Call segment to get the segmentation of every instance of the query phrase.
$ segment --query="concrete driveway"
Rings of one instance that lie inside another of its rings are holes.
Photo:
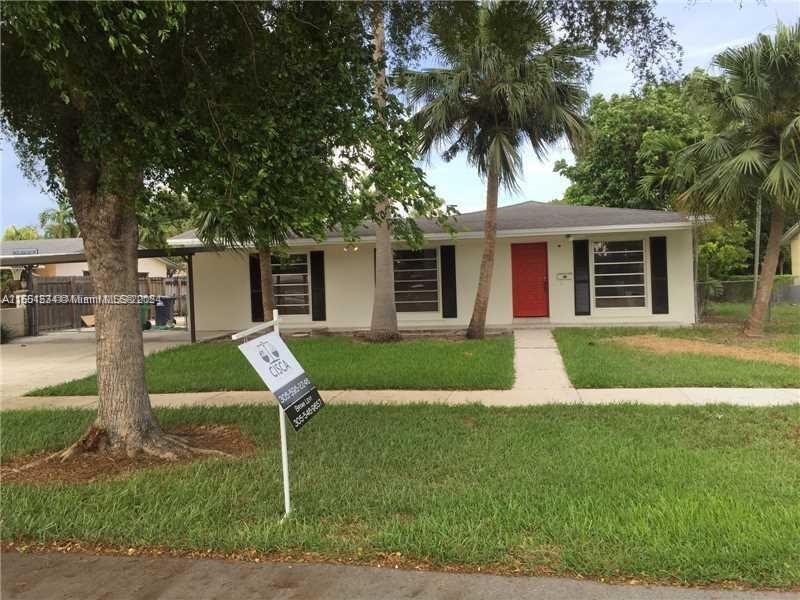
[[[22,337],[0,347],[0,397],[4,400],[18,397],[33,389],[56,384],[88,375],[96,371],[96,348],[94,330],[76,331],[53,332],[52,333],[35,337]],[[153,330],[143,332],[145,352],[147,354],[189,342],[189,333],[185,330]]]

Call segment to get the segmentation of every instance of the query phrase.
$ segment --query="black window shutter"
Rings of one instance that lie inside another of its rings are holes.
[[[589,240],[575,240],[573,243],[573,271],[574,287],[575,315],[591,315],[590,279],[589,270]]]
[[[669,314],[668,293],[667,266],[666,237],[650,237],[650,268],[651,280],[652,314]]]
[[[261,286],[260,283],[260,264],[258,255],[252,253],[249,258],[250,283],[251,317],[253,322],[264,322]]]
[[[311,251],[310,256],[311,288],[312,300],[312,305],[311,309],[313,321],[326,321],[326,313],[325,284],[324,257],[324,251]]]
[[[457,318],[457,312],[456,270],[455,246],[452,245],[440,246],[440,271],[442,302],[442,318]]]

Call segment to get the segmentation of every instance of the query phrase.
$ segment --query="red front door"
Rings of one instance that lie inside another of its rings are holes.
[[[544,317],[549,315],[547,248],[547,243],[511,244],[513,307],[513,317]]]

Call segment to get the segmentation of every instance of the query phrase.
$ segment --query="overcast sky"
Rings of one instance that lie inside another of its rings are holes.
[[[746,2],[740,8],[738,1],[722,0],[689,3],[685,0],[659,2],[657,12],[674,24],[677,39],[684,49],[684,73],[696,67],[708,68],[713,55],[724,48],[749,42],[759,33],[773,33],[777,20],[792,23],[800,18],[800,0],[773,0],[762,3]],[[53,200],[24,178],[19,169],[18,161],[8,140],[2,140],[0,222],[3,226],[36,224],[39,212],[55,205]],[[429,181],[435,186],[438,194],[449,204],[454,204],[463,212],[482,209],[485,201],[484,183],[462,157],[445,164],[435,156],[425,166]],[[547,201],[559,198],[568,184],[567,180],[552,171],[554,162],[561,158],[572,159],[571,153],[564,148],[553,148],[546,161],[539,161],[529,147],[525,154],[524,171],[519,193],[514,194],[503,192],[500,199],[502,205],[528,200]],[[603,60],[596,69],[590,91],[595,94],[625,93],[631,89],[633,78],[626,68],[626,58]]]

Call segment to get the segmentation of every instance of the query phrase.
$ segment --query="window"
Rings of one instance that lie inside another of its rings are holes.
[[[284,259],[273,256],[271,261],[273,286],[273,294],[275,306],[281,315],[309,314],[309,283],[308,260],[307,254],[292,254]]]
[[[615,241],[593,242],[593,263],[595,307],[600,308],[633,307],[645,307],[645,265],[643,240],[635,241]]]
[[[433,248],[420,250],[398,250],[394,252],[395,303],[397,312],[435,312],[439,310],[439,295],[437,250]]]

